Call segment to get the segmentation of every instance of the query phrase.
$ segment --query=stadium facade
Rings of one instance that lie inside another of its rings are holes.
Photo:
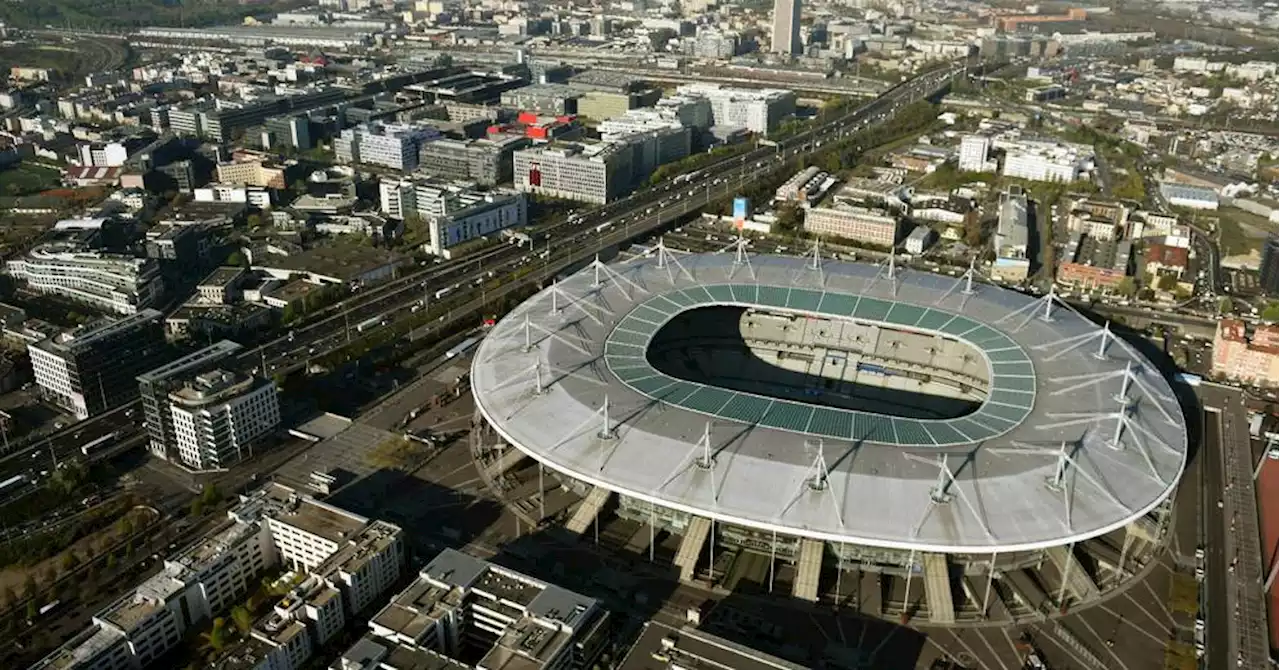
[[[628,545],[650,555],[668,537],[681,579],[736,585],[747,572],[770,591],[781,578],[799,599],[856,598],[887,617],[923,616],[937,624],[1042,615],[1090,600],[1125,583],[1164,541],[1171,514],[1170,498],[1187,458],[1186,425],[1174,393],[1152,364],[1131,346],[1056,300],[1052,294],[1038,298],[956,277],[826,259],[746,255],[744,246],[721,254],[680,255],[660,247],[644,257],[612,266],[597,262],[536,294],[497,323],[476,353],[471,374],[479,421],[472,447],[502,456],[488,461],[505,470],[527,457],[582,499],[565,514],[568,530],[584,534],[606,515],[632,525]]]

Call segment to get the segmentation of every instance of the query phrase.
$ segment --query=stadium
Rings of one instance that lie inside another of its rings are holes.
[[[575,501],[558,515],[570,532],[611,536],[619,547],[671,561],[683,580],[734,589],[787,590],[798,599],[848,601],[886,617],[943,625],[1042,616],[1093,600],[1125,584],[1163,543],[1171,514],[1170,497],[1187,458],[1186,425],[1171,387],[1140,352],[1054,298],[1030,296],[972,280],[899,268],[892,257],[878,265],[826,259],[816,249],[808,258],[748,255],[742,244],[721,254],[678,254],[659,245],[644,256],[619,264],[594,263],[542,290],[496,323],[475,354],[471,374],[478,418],[472,446],[489,470],[537,472],[537,521],[546,520],[544,473]]]

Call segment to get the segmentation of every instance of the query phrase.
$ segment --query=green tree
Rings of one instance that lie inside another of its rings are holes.
[[[1134,277],[1126,276],[1119,281],[1116,287],[1116,292],[1125,297],[1133,297],[1136,292],[1136,284],[1133,278]]]
[[[26,619],[30,621],[34,620],[38,613],[38,607],[36,601],[33,599],[27,601],[26,610]]]
[[[1224,315],[1231,314],[1234,306],[1233,301],[1227,297],[1222,297],[1218,303],[1218,308],[1219,314]]]
[[[117,562],[115,553],[112,551],[107,554],[105,561],[106,570],[111,571],[116,567]]]
[[[1171,274],[1160,275],[1156,283],[1157,288],[1163,291],[1173,291],[1178,285],[1177,277]]]
[[[247,268],[249,267],[248,259],[242,251],[237,250],[232,252],[228,256],[225,264],[229,266],[237,266]]]
[[[800,207],[794,203],[788,202],[779,207],[777,213],[777,225],[780,231],[786,233],[793,233],[800,230],[803,225],[803,213]]]
[[[22,594],[27,598],[32,598],[36,595],[38,587],[35,578],[32,574],[28,573],[23,580]]]
[[[1261,311],[1260,317],[1264,321],[1271,323],[1275,323],[1280,320],[1280,304],[1275,301],[1271,301],[1265,305]]]
[[[212,506],[221,500],[221,493],[214,484],[205,484],[202,489],[200,498],[204,504]]]
[[[231,618],[237,630],[243,635],[248,635],[252,626],[252,615],[246,607],[242,606],[236,606],[231,611]]]
[[[201,498],[196,498],[191,501],[189,510],[190,516],[195,517],[201,516],[204,512],[204,505]]]
[[[212,627],[208,637],[209,646],[216,651],[220,651],[225,646],[226,636],[226,622],[224,618],[220,617],[214,619]]]

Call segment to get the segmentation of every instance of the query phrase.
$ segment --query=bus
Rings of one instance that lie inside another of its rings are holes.
[[[15,490],[23,484],[27,482],[27,476],[24,474],[19,474],[0,482],[0,494],[6,493]]]
[[[95,439],[81,446],[81,451],[84,456],[89,456],[112,443],[118,436],[118,431],[107,434]]]

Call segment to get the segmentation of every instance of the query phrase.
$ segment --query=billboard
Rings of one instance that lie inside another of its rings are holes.
[[[733,218],[735,227],[741,229],[744,225],[745,221],[749,214],[749,202],[747,198],[743,197],[735,197],[733,204]]]

